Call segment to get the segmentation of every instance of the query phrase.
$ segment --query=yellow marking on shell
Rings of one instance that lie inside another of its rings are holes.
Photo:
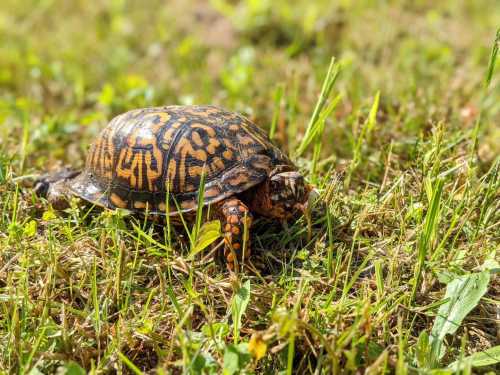
[[[149,204],[148,202],[136,201],[134,203],[134,208],[139,209],[145,209],[147,208]]]
[[[178,169],[178,173],[179,185],[180,191],[182,191],[184,187],[185,181],[185,176],[186,172],[185,163],[186,154],[185,153],[181,155],[179,168]]]
[[[100,135],[96,140],[94,144],[95,150],[95,158],[93,162],[93,166],[96,173],[99,175],[101,174],[101,140]]]
[[[115,148],[114,150],[113,137],[114,133],[111,128],[108,128],[107,136],[106,141],[106,150],[104,158],[104,168],[105,170],[104,177],[110,179],[112,178],[113,168],[113,163]]]
[[[184,187],[186,175],[186,158],[189,154],[196,159],[205,162],[207,159],[207,153],[203,150],[195,150],[189,140],[185,139],[181,139],[176,148],[176,151],[180,153],[180,163],[179,167],[178,172],[179,185],[182,190]]]
[[[163,153],[157,146],[157,139],[154,132],[150,127],[130,129],[131,133],[127,140],[127,146],[123,147],[120,153],[116,169],[118,176],[129,181],[130,187],[141,190],[142,189],[146,178],[149,191],[155,191],[155,181],[162,175],[163,161]],[[153,168],[153,157],[156,162],[156,168]],[[130,168],[124,166],[130,164]],[[146,146],[150,146],[148,150]],[[144,171],[144,164],[146,170]]]
[[[214,186],[213,186],[209,188],[205,191],[205,197],[210,198],[216,197],[216,196],[220,194],[220,191],[218,187]]]
[[[253,138],[249,136],[242,136],[238,134],[238,142],[241,144],[246,146],[247,145],[253,144],[254,142]]]
[[[166,206],[165,202],[160,202],[157,207],[158,207],[159,212],[160,211],[164,211],[162,212],[166,211]]]
[[[196,207],[196,201],[192,200],[188,200],[181,203],[181,208],[184,209],[191,209]]]
[[[211,167],[214,171],[221,170],[225,168],[225,164],[222,160],[222,159],[218,157],[214,157],[212,160]]]
[[[129,164],[133,155],[132,150],[128,147],[124,147],[120,152],[119,159],[116,170],[117,176],[118,176],[124,179],[130,179],[132,172],[130,168],[124,168],[123,165],[128,164]]]
[[[198,132],[194,131],[193,130],[192,135],[191,133],[192,139],[196,145],[201,147],[204,144]]]
[[[162,176],[163,169],[162,171],[163,163],[163,155],[160,149],[156,145],[153,145],[152,153],[148,151],[145,155],[144,161],[146,165],[146,174],[148,182],[148,187],[150,191],[156,191],[155,181]],[[152,157],[154,157],[156,161],[156,170],[152,166]]]
[[[86,166],[91,169],[95,170],[95,166],[94,164],[96,152],[95,144],[92,144],[89,149],[86,162]]]
[[[202,161],[206,161],[207,159],[207,155],[205,151],[203,150],[195,150],[190,142],[186,139],[182,139],[179,143],[178,148],[180,151],[183,159],[186,155],[190,155],[192,156],[196,159]]]
[[[233,152],[230,150],[225,150],[223,153],[223,157],[228,160],[231,160],[233,157]]]
[[[220,110],[218,108],[214,107],[207,107],[205,113],[208,114],[215,114],[220,112]]]
[[[173,159],[172,158],[169,162],[168,166],[167,175],[167,179],[165,182],[165,189],[167,189],[167,184],[171,185],[170,186],[170,190],[172,189],[174,181],[175,181],[177,168],[177,162]]]
[[[135,177],[135,183],[132,183],[132,178],[131,181],[131,185],[134,186],[140,190],[142,190],[143,186],[143,167],[142,169],[143,161],[143,156],[141,152],[135,152],[135,155],[132,164],[131,168],[132,170],[132,176]],[[134,172],[135,171],[137,171],[138,175]]]
[[[209,145],[207,146],[207,150],[210,154],[214,154],[216,151],[216,146],[217,148],[220,144],[220,143],[217,139],[213,138],[212,137],[209,141]]]
[[[132,146],[135,147],[139,146],[140,147],[145,147],[156,144],[156,137],[152,134],[147,134],[150,136],[146,137],[143,137],[137,136]]]
[[[98,173],[99,173],[99,151],[100,153],[99,146],[99,139],[96,139],[92,146],[93,150],[93,155],[91,165],[95,172]]]
[[[242,124],[242,127],[245,132],[255,141],[265,148],[272,147],[272,144],[271,144],[264,138],[261,135],[257,130],[250,130],[247,125],[248,124]]]
[[[139,135],[139,132],[136,125],[131,123],[128,126],[132,128],[130,129],[129,130],[128,136],[125,140],[125,144],[129,146],[130,147],[134,147],[137,143],[137,139]]]
[[[99,140],[99,146],[100,150],[99,157],[99,166],[100,176],[104,176],[105,174],[105,147],[104,138],[101,134],[101,136]]]
[[[238,174],[227,181],[231,186],[236,186],[242,184],[246,179],[246,175],[241,173],[238,173]]]
[[[223,141],[226,147],[231,149],[235,149],[235,147],[231,141],[229,139],[225,138],[224,137]]]
[[[166,112],[152,112],[147,114],[143,117],[147,118],[154,117],[152,118],[159,117],[159,124],[163,125],[162,126],[168,122],[171,118],[170,114]]]
[[[188,168],[188,172],[190,177],[196,177],[201,176],[202,173],[204,168],[200,166],[192,166]]]
[[[163,150],[167,151],[170,149],[172,140],[177,129],[177,127],[175,127],[171,126],[168,130],[166,130],[160,142],[160,145]]]
[[[191,127],[196,129],[197,128],[205,130],[209,137],[215,137],[216,135],[216,134],[215,130],[211,126],[203,124],[195,123],[196,124],[192,124]]]
[[[115,155],[117,152],[114,145],[113,140],[117,135],[121,137],[121,134],[128,134],[134,126],[130,119],[131,113],[127,112],[127,113],[119,115],[113,118],[101,132],[89,151],[86,164],[88,168],[92,170],[98,176],[110,180],[117,166],[114,165]],[[120,134],[118,133],[125,128],[125,130]]]
[[[127,204],[125,200],[124,200],[116,194],[114,193],[113,192],[110,196],[110,199],[111,201],[116,207],[123,208],[127,207]]]
[[[229,129],[233,131],[238,131],[240,130],[240,126],[235,124],[231,124],[230,126],[229,124]]]

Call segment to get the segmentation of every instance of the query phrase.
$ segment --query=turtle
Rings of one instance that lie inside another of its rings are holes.
[[[249,232],[255,214],[283,221],[296,217],[305,212],[312,188],[288,157],[272,142],[264,131],[242,115],[211,105],[172,105],[131,110],[113,118],[97,137],[88,150],[84,168],[80,170],[66,168],[42,176],[36,181],[35,193],[46,198],[57,209],[68,208],[70,196],[76,196],[94,205],[109,209],[123,209],[153,217],[165,216],[185,218],[190,221],[195,217],[199,200],[205,206],[210,206],[210,215],[221,221],[224,237],[224,255],[228,268],[232,269],[250,255],[250,241]],[[203,190],[203,200],[198,198]]]

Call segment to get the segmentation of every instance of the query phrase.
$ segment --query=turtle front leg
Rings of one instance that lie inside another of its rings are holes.
[[[71,194],[66,185],[67,181],[77,176],[81,172],[68,168],[63,168],[58,171],[40,176],[35,182],[34,191],[36,195],[46,198],[53,207],[58,210],[62,210],[69,207],[69,199]]]
[[[231,197],[222,202],[220,209],[223,222],[223,229],[225,241],[224,254],[229,269],[233,270],[238,263],[250,256],[250,250],[249,231],[252,224],[252,216],[247,206],[237,198]]]

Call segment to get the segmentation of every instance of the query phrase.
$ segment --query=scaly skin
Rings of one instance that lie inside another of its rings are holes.
[[[229,269],[233,270],[238,263],[249,257],[250,253],[249,231],[252,224],[253,218],[248,208],[243,202],[236,198],[232,197],[223,201],[220,207],[220,215],[222,220],[225,243],[224,254]]]

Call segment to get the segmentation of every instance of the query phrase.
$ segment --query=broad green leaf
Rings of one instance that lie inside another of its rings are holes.
[[[248,343],[241,343],[237,345],[230,344],[226,347],[224,355],[223,375],[232,375],[238,373],[245,368],[250,361],[251,357],[248,351]]]
[[[237,343],[239,339],[239,332],[241,324],[241,320],[244,313],[248,305],[250,298],[250,280],[248,280],[238,289],[233,297],[231,307],[232,312],[233,328],[234,342]]]
[[[500,345],[493,347],[488,349],[482,352],[478,352],[471,355],[460,360],[455,361],[448,366],[448,368],[455,372],[460,371],[469,365],[473,367],[479,367],[493,365],[500,362]]]
[[[490,271],[484,271],[479,273],[475,273],[459,277],[450,282],[447,286],[444,298],[447,302],[440,307],[431,332],[430,341],[432,348],[432,356],[435,361],[441,359],[444,354],[442,347],[443,340],[447,334],[453,334],[461,325],[463,320],[466,316],[477,304],[486,291],[490,280]]]
[[[191,251],[190,256],[191,257],[202,251],[215,241],[221,236],[221,225],[219,220],[216,220],[207,222],[202,225],[195,241],[195,245]]]

